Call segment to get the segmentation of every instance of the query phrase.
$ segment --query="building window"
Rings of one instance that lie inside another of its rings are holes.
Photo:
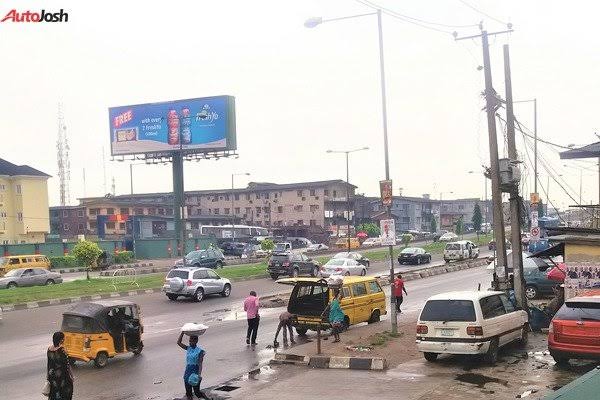
[[[65,231],[69,231],[69,225],[67,224],[63,224],[63,230]]]
[[[79,232],[80,232],[84,231],[84,224],[82,223],[80,223],[79,222],[78,227]]]
[[[84,217],[84,210],[78,210],[77,212],[77,216],[80,217]]]
[[[277,212],[279,213],[283,213],[283,206],[278,206],[277,208]]]
[[[23,220],[23,214],[22,212],[18,212],[17,215],[17,220],[20,222],[24,221]]]
[[[158,215],[165,215],[165,209],[163,208],[158,208]]]
[[[63,210],[63,217],[68,217],[69,215],[69,211],[67,210]]]
[[[109,229],[115,229],[115,222],[107,222],[106,224],[106,228]]]
[[[90,230],[95,230],[97,227],[97,222],[95,221],[90,221],[89,224]]]
[[[248,215],[251,214],[251,207],[246,207],[245,209],[245,213]]]
[[[120,214],[123,214],[128,215],[129,213],[129,208],[120,208]]]
[[[274,198],[277,199],[278,198],[278,194],[276,191],[274,194]]]
[[[324,191],[324,196],[329,196],[329,191],[330,190],[326,189]]]
[[[114,208],[107,208],[107,215],[114,215]]]
[[[229,215],[230,213],[230,208],[224,208],[224,214]]]
[[[464,205],[459,205],[458,208],[460,210],[464,210]]]
[[[16,187],[16,192],[17,194],[21,194],[22,192],[22,188],[21,184],[17,184]]]
[[[303,220],[301,219],[299,220],[297,220],[297,224],[299,225],[303,225]]]
[[[319,209],[319,205],[310,205],[310,211],[313,212],[317,211]]]
[[[333,197],[336,198],[337,196],[337,191],[335,190],[333,190]]]
[[[263,207],[263,211],[264,213],[268,213],[270,211],[269,207]]]
[[[302,190],[298,190],[297,192],[297,196],[300,197],[304,196],[303,195],[303,191]]]
[[[174,212],[172,208],[167,208],[166,211],[166,215],[172,216]],[[191,211],[188,211],[189,214],[191,214]]]
[[[316,190],[312,189],[310,191],[310,196],[315,196],[316,194]]]
[[[260,215],[261,207],[256,207],[256,212],[258,215],[259,213]]]
[[[303,210],[303,206],[301,205],[298,205],[294,206],[294,211],[298,212],[302,212]]]
[[[316,220],[310,220],[310,226],[316,226]]]
[[[154,208],[148,208],[148,215],[156,215],[156,209]]]
[[[143,209],[141,208],[135,208],[134,210],[134,214],[137,215],[143,215]]]
[[[246,200],[250,200],[250,194],[246,194],[245,196]]]
[[[258,201],[260,198],[260,193],[256,193],[255,196],[255,197]]]
[[[202,214],[202,210],[201,208],[197,208],[196,211],[196,215],[200,215]]]
[[[217,208],[215,208],[213,212],[216,216],[217,215],[219,214],[219,209]]]
[[[239,200],[239,194],[235,194],[234,196],[234,200],[237,201]]]
[[[4,184],[0,184],[0,191],[5,191],[6,189],[5,185]]]
[[[4,212],[0,212],[0,217],[5,218],[7,217],[7,213],[3,211]]]
[[[125,230],[126,228],[126,224],[123,222],[122,221],[119,225],[119,229],[121,230]]]
[[[236,215],[239,215],[240,213],[240,209],[239,207],[235,207],[234,211]]]
[[[89,208],[89,214],[90,216],[94,216],[98,214],[99,213],[99,209],[95,208],[91,208],[90,210]]]

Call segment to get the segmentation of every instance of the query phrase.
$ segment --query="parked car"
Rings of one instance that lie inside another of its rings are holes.
[[[333,258],[335,259],[330,259],[327,263],[322,266],[320,270],[320,275],[325,278],[329,277],[333,275],[342,275],[347,276],[354,275],[365,276],[367,272],[367,268],[354,259],[343,259],[339,258],[337,259]]]
[[[475,259],[479,257],[479,248],[476,244],[472,242],[467,240],[462,240],[464,241],[459,241],[447,243],[444,250],[444,261],[447,263],[451,261],[460,261],[470,259]]]
[[[327,245],[320,243],[316,244],[312,244],[308,246],[306,251],[309,252],[319,251],[324,250],[328,250],[329,248]]]
[[[176,268],[171,270],[167,275],[162,289],[168,298],[173,301],[180,297],[186,297],[191,298],[195,301],[200,302],[208,295],[220,294],[223,297],[229,297],[232,287],[231,283],[228,279],[220,277],[216,272],[208,268],[201,268],[187,267],[185,268]]]
[[[242,255],[242,257],[259,258],[263,258],[268,257],[269,253],[268,251],[264,250],[263,250],[261,246],[257,244],[247,244]]]
[[[497,361],[499,348],[515,341],[527,342],[528,332],[528,316],[525,311],[516,309],[504,292],[488,291],[464,291],[443,293],[430,297],[425,304],[418,319],[416,341],[418,350],[423,352],[426,361],[435,361],[440,354],[483,354],[486,361],[493,364]]]
[[[346,249],[348,248],[348,238],[339,238],[335,243],[335,247],[339,249]],[[350,245],[350,249],[356,249],[360,247],[360,243],[358,239],[356,238],[352,238],[352,236],[349,240]]]
[[[49,285],[58,284],[63,282],[63,279],[60,273],[41,268],[20,268],[11,270],[2,277],[0,279],[0,288],[12,289],[18,287]]]
[[[489,241],[488,245],[488,249],[491,250],[496,250],[496,243],[495,239],[493,239]],[[506,249],[511,249],[511,242],[508,240],[506,240],[506,246],[505,244]]]
[[[49,270],[51,266],[49,259],[43,255],[14,255],[12,256],[8,256],[0,257],[0,276],[2,276],[8,272],[15,269],[24,268],[43,268]]]
[[[367,238],[362,244],[362,246],[367,247],[381,246],[382,244],[382,242],[380,238]]]
[[[422,248],[414,247],[410,247],[402,250],[398,257],[398,263],[402,265],[403,264],[415,264],[419,265],[423,263],[431,263],[431,255]]]
[[[241,257],[244,252],[245,248],[246,250],[247,243],[241,242],[224,242],[221,246],[222,252],[224,255],[231,256]]]
[[[574,297],[566,301],[553,318],[549,328],[548,339],[548,348],[551,355],[558,364],[565,364],[571,359],[600,359],[600,342],[599,338],[600,326],[600,295],[596,294]]]
[[[458,235],[452,232],[447,232],[440,236],[441,237],[437,240],[439,241],[444,242],[449,242],[458,239]]]
[[[277,280],[281,275],[296,277],[300,275],[309,275],[315,277],[319,274],[320,265],[317,261],[310,258],[304,254],[288,252],[278,253],[273,253],[269,261],[267,271],[272,279]]]
[[[292,244],[288,242],[277,242],[279,243],[275,243],[275,246],[273,250],[274,253],[282,253],[293,250],[292,249]]]
[[[531,300],[546,295],[553,295],[554,293],[553,289],[561,284],[557,283],[559,282],[548,279],[547,274],[550,270],[544,260],[537,258],[532,258],[533,262],[535,263],[535,267],[530,266],[526,267],[524,261],[524,266],[523,273],[526,285],[525,290],[526,297]],[[543,271],[538,268],[542,267]]]
[[[209,248],[210,249],[192,251],[185,256],[186,266],[198,268],[202,267],[211,268],[222,268],[225,264],[225,259],[223,253],[219,249]],[[179,267],[183,267],[183,260],[181,259],[175,262],[175,268]]]
[[[370,260],[359,253],[355,252],[343,252],[335,254],[332,258],[335,259],[347,259],[347,258],[356,260],[358,262],[368,268],[370,267]]]

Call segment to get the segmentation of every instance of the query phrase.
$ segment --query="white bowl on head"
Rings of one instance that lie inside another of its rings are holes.
[[[189,336],[199,336],[205,333],[208,328],[209,327],[203,324],[193,323],[187,323],[182,326],[181,331],[185,334]]]

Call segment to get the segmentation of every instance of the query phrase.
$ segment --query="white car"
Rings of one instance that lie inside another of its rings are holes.
[[[479,247],[474,243],[470,241],[465,240],[461,241],[451,242],[447,243],[444,250],[444,261],[447,263],[451,261],[459,261],[471,259],[475,259],[479,257]]]
[[[442,242],[447,241],[453,241],[457,239],[458,239],[458,235],[455,235],[457,234],[450,232],[446,232],[448,233],[443,234],[438,240]]]
[[[330,248],[326,245],[321,243],[316,243],[318,244],[312,244],[307,247],[306,251],[309,252],[319,251],[323,250],[327,250]]]
[[[362,246],[367,247],[381,246],[382,244],[381,238],[367,238],[362,244]]]
[[[425,359],[429,361],[435,361],[440,354],[459,354],[474,355],[483,354],[486,361],[493,365],[497,360],[499,348],[515,341],[526,343],[529,329],[528,316],[525,311],[516,309],[504,292],[488,291],[465,291],[443,293],[430,297],[425,304],[417,322],[416,344],[419,351],[423,352]]]
[[[346,276],[353,275],[365,276],[367,272],[367,267],[361,264],[357,261],[353,259],[345,258],[333,258],[321,267],[320,272],[321,277],[329,277],[333,275],[342,275]]]

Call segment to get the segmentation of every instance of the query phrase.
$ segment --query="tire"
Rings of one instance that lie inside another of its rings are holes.
[[[444,258],[444,262],[447,263],[451,262],[450,261],[449,259]]]
[[[299,269],[296,267],[294,267],[292,271],[292,277],[297,278],[299,275]]]
[[[271,279],[276,280],[278,279],[278,275],[276,274],[270,274]]]
[[[107,365],[108,361],[108,355],[106,352],[102,351],[97,354],[95,360],[94,358],[94,363],[97,368],[103,368]]]
[[[168,299],[171,301],[176,301],[178,297],[178,295],[171,294],[167,294]]]
[[[140,355],[143,349],[143,342],[140,341],[140,342],[139,346],[132,350],[132,353],[135,355]]]
[[[536,287],[532,285],[527,285],[525,289],[525,292],[527,299],[531,300],[536,298],[537,296],[538,298],[538,291]]]
[[[303,336],[305,336],[308,330],[307,328],[303,327],[296,327],[295,329],[298,335]]]
[[[360,275],[362,276],[366,276],[367,271],[365,270],[367,269],[363,269],[362,268],[361,273]]]
[[[201,302],[204,298],[204,291],[202,288],[198,288],[194,294],[194,296],[193,298],[195,302]]]
[[[569,361],[569,359],[565,357],[561,356],[558,355],[552,352],[550,352],[550,353],[557,365],[561,366],[565,366],[568,365]]]
[[[311,274],[312,277],[317,277],[319,273],[319,268],[315,266],[312,271]]]
[[[15,282],[10,282],[9,284],[8,282],[7,289],[13,289],[18,287],[18,284]]]
[[[223,268],[223,263],[221,261],[217,261],[215,265],[215,269]]]
[[[54,280],[50,279],[48,279],[45,284],[45,285],[49,286],[47,285],[53,285],[55,284]]]
[[[521,336],[518,342],[519,342],[520,345],[523,346],[527,345],[528,341],[528,334],[530,329],[528,323],[524,324],[521,330]]]
[[[416,262],[417,265],[420,265],[421,264],[421,260],[420,257],[417,257]]]
[[[223,291],[221,292],[221,296],[224,297],[229,297],[231,293],[231,285],[227,284],[224,287]]]
[[[345,271],[347,272],[343,275],[346,276],[350,276],[350,272],[349,271]]]
[[[431,263],[431,259],[432,260],[431,256],[428,256],[427,262],[428,264]]]
[[[434,362],[437,360],[438,354],[439,353],[425,352],[423,354],[425,359],[429,362]]]
[[[493,365],[496,364],[497,360],[498,360],[499,342],[498,338],[493,338],[490,342],[489,348],[487,352],[484,356],[484,361],[489,364]]]
[[[68,359],[69,365],[74,366],[76,365],[76,359],[72,358],[70,358]]]
[[[374,310],[369,320],[368,319],[368,324],[372,324],[380,321],[380,311],[378,310]]]

